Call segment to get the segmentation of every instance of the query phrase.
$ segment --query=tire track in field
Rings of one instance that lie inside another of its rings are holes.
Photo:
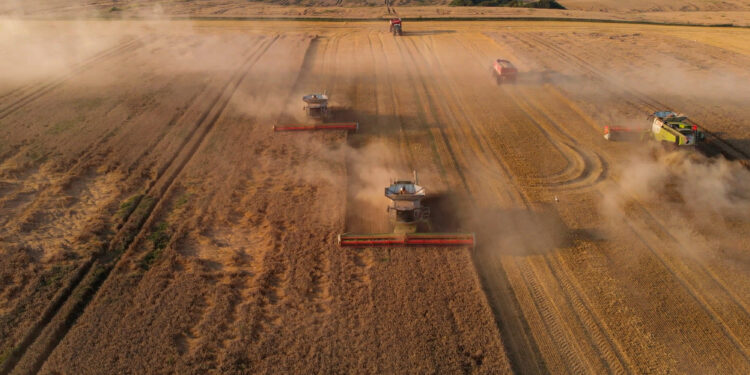
[[[522,259],[516,258],[515,263],[530,294],[536,310],[540,316],[546,332],[550,332],[550,337],[556,349],[561,355],[567,373],[575,374],[590,373],[595,373],[594,369],[590,367],[586,360],[587,356],[583,354],[582,348],[578,346],[567,321],[562,320],[563,315],[559,310],[559,308],[552,303],[553,299],[541,283],[530,259]],[[552,370],[555,371],[560,370],[557,368]]]
[[[531,95],[522,93],[518,90],[508,90],[517,106],[548,138],[550,142],[556,144],[561,153],[567,154],[566,160],[572,161],[570,168],[560,174],[538,179],[531,184],[539,186],[558,189],[573,190],[589,188],[602,181],[606,173],[601,156],[596,153],[592,156],[584,152],[576,140],[572,137],[552,118],[548,115],[543,107],[536,104],[530,99]],[[540,115],[541,119],[537,119],[535,113]],[[561,138],[566,140],[559,140]]]
[[[16,370],[19,364],[26,364],[26,370],[30,372],[38,372],[48,357],[65,335],[105,281],[123,254],[130,252],[135,244],[145,237],[145,230],[153,224],[154,212],[159,212],[164,203],[162,199],[173,185],[176,178],[198,149],[229,102],[232,95],[254,63],[263,55],[278,38],[277,36],[269,41],[260,43],[228,81],[212,102],[210,106],[198,119],[192,131],[147,189],[147,195],[150,199],[139,198],[133,205],[134,209],[126,215],[123,226],[102,253],[94,255],[77,269],[74,278],[49,306],[40,320],[8,357],[0,370],[0,374],[6,374]],[[23,363],[27,350],[36,344],[40,347],[41,354],[35,359],[29,359],[30,363]],[[38,339],[48,328],[53,330],[47,336],[46,342],[40,343]],[[77,300],[68,300],[75,290],[80,290]],[[56,327],[48,327],[54,319],[59,321]],[[181,161],[175,165],[179,154],[185,154]],[[164,177],[163,187],[159,189],[157,185]],[[174,165],[174,171],[169,174],[165,172]],[[85,277],[90,282],[82,284]],[[64,307],[69,307],[64,311],[60,311]],[[197,131],[203,127],[202,133]]]
[[[625,350],[614,339],[611,334],[611,330],[600,316],[590,307],[592,304],[582,290],[575,277],[564,263],[560,253],[555,256],[545,256],[544,259],[551,275],[555,277],[557,283],[565,293],[567,303],[571,304],[571,308],[587,330],[588,337],[591,342],[592,347],[596,349],[601,359],[605,362],[609,373],[638,373],[630,358],[626,357]]]
[[[83,63],[73,68],[72,71],[50,82],[44,83],[25,94],[11,103],[0,109],[0,121],[18,110],[56,88],[76,75],[81,73],[97,63],[126,52],[132,51],[143,45],[139,39],[132,39],[113,48],[107,50],[97,55]]]
[[[701,279],[692,268],[697,268],[699,273],[703,270],[704,278],[713,281],[716,289],[740,309],[736,312],[745,317],[728,318],[735,322],[739,319],[739,325],[735,324],[734,327],[742,327],[741,321],[747,321],[748,314],[747,309],[734,294],[703,265],[698,262],[693,263],[691,268],[682,261],[682,267],[677,263],[677,258],[671,259],[668,255],[656,250],[643,238],[645,232],[637,235],[640,240],[659,261],[666,270],[688,293],[702,309],[720,328],[729,341],[748,362],[750,361],[746,346],[739,341],[738,336],[734,334],[725,320],[721,315],[728,312],[724,310],[716,311],[708,301],[715,297],[715,293],[708,295],[702,292],[707,288],[695,287],[700,283],[693,278]],[[613,84],[612,80],[584,60],[555,46],[550,45],[534,36],[530,38],[547,48],[564,61],[574,61],[578,67],[593,74],[600,79]],[[642,202],[636,200],[638,207],[644,215],[637,219],[645,223],[649,221],[658,225],[648,225],[648,231],[653,231],[657,227],[669,241],[665,243],[666,248],[677,243],[682,248],[681,243],[673,236],[669,230],[654,217]],[[650,98],[640,93],[625,89],[628,93],[636,98],[649,108],[667,108],[662,104],[654,101],[650,104]],[[623,98],[632,105],[640,107],[627,98]],[[635,232],[634,223],[630,222],[629,227]],[[716,301],[718,305],[727,306],[720,301]]]
[[[402,66],[406,72],[404,87],[412,87],[415,92],[415,96],[418,103],[414,108],[419,108],[416,114],[417,121],[423,130],[419,133],[411,132],[414,137],[425,138],[421,135],[428,132],[435,139],[444,140],[446,149],[453,148],[456,143],[455,135],[450,134],[450,129],[444,126],[438,118],[442,113],[437,108],[432,96],[434,92],[432,86],[425,79],[427,78],[414,71],[414,67],[420,66],[419,58],[403,39],[394,39],[401,60],[394,59],[395,63],[389,63],[388,66]],[[449,324],[448,329],[458,337],[463,336],[457,317],[457,311],[451,306],[446,317]],[[477,360],[473,354],[468,353],[463,345],[458,345],[458,353],[460,358],[464,358],[463,365],[466,369],[482,363],[471,362]],[[459,169],[457,173],[462,173],[461,168],[465,168],[464,157],[463,153],[457,152],[450,156],[454,163],[455,169]],[[435,152],[432,163],[441,163],[441,155]],[[454,184],[445,184],[448,171],[441,174],[444,184],[449,186]],[[423,251],[434,251],[445,254],[444,250],[436,249],[426,249]],[[466,191],[471,193],[471,186],[465,186]],[[386,52],[386,56],[397,54]],[[440,132],[434,130],[434,126],[438,128]],[[442,156],[446,155],[447,150],[445,150]],[[468,199],[473,202],[471,195]],[[456,249],[460,251],[465,251],[465,249]],[[438,355],[433,350],[433,355]],[[417,262],[416,267],[421,263]],[[389,73],[393,72],[389,68]],[[429,121],[430,117],[434,121]],[[467,261],[472,258],[468,257]]]
[[[548,112],[543,105],[539,105],[532,92],[528,92],[526,87],[519,85],[507,88],[503,87],[503,92],[512,98],[516,105],[532,122],[555,148],[568,162],[566,169],[556,173],[533,179],[529,182],[533,186],[544,187],[559,190],[577,190],[590,188],[603,180],[607,176],[608,165],[601,155],[595,152],[590,155],[588,152],[584,151],[577,139],[569,134]],[[476,61],[493,61],[482,50],[473,43],[468,42],[474,55],[479,57]]]
[[[524,271],[524,267],[532,266],[528,261],[518,259],[514,265],[520,269],[522,279],[531,293],[535,308],[539,313],[547,332],[551,332],[551,337],[557,350],[562,353],[564,365],[568,372],[575,373],[580,373],[584,370],[579,364],[586,361],[587,356],[583,354],[582,349],[577,345],[568,332],[568,323],[560,320],[561,314],[548,304],[552,299],[539,283],[534,273]],[[432,53],[434,64],[425,64],[423,65],[437,67],[439,76],[444,77],[448,75],[442,68],[439,59]],[[454,90],[442,91],[443,96],[448,98],[447,102],[460,103],[459,98],[451,94]],[[457,124],[469,124],[473,129],[475,125],[465,114],[463,120],[459,122],[454,116],[452,120]],[[476,131],[474,128],[473,135],[478,138]],[[508,182],[507,181],[498,182],[504,184]],[[589,367],[589,373],[593,371]],[[524,195],[519,192],[520,197]],[[470,108],[464,105],[463,108]],[[425,52],[423,56],[429,54]],[[553,138],[549,138],[552,143]]]
[[[438,111],[438,107],[429,94],[430,92],[424,78],[419,79],[418,73],[413,72],[407,67],[415,67],[424,66],[417,62],[417,59],[406,45],[402,38],[398,38],[398,40],[394,40],[405,69],[409,70],[408,76],[412,84],[408,85],[414,89],[415,96],[422,105],[422,111],[418,111],[418,123],[422,125],[433,140],[432,144],[433,159],[440,168],[442,178],[444,182],[449,179],[447,175],[447,171],[440,155],[439,148],[445,150],[445,152],[450,158],[450,163],[458,176],[464,191],[470,192],[471,190],[468,185],[464,170],[465,164],[460,160],[460,155],[451,145],[451,141],[454,137],[449,135],[444,125],[439,122],[435,116],[442,111]],[[429,121],[428,114],[432,114],[433,121]],[[433,124],[436,126],[430,126],[426,124]],[[453,184],[447,184],[449,187]]]
[[[516,310],[524,296],[509,287],[507,293],[492,293],[488,298],[496,300],[501,299],[503,303],[494,303],[492,306],[501,336],[506,345],[512,345],[509,349],[511,357],[511,366],[519,371],[521,365],[525,369],[534,368],[539,372],[543,372],[546,365],[543,361],[537,345],[543,345],[543,341],[533,340],[528,326],[529,318]],[[511,285],[510,281],[511,274],[506,274],[506,270],[500,267],[492,278],[500,278],[502,285]],[[476,204],[474,196],[477,192],[473,192],[470,187],[466,185],[466,191],[469,195],[470,202],[474,207]],[[421,64],[411,52],[412,66],[432,66],[429,64]],[[526,203],[525,196],[519,191],[518,199]],[[433,104],[425,109],[437,113]],[[426,88],[426,78],[422,78],[421,84]],[[503,165],[500,160],[501,170]],[[457,122],[454,126],[460,126]],[[456,121],[454,116],[452,121]],[[484,273],[483,277],[488,276]]]
[[[479,164],[483,173],[469,172],[482,177],[492,176],[502,186],[507,180],[517,183],[508,164],[497,152],[487,139],[491,138],[487,134],[483,127],[478,125],[483,122],[477,119],[473,112],[460,109],[470,107],[467,102],[460,96],[454,93],[458,91],[451,81],[441,78],[450,76],[441,63],[439,57],[434,52],[434,44],[432,49],[426,48],[418,55],[423,59],[425,64],[419,65],[433,67],[440,73],[432,77],[431,82],[441,81],[441,85],[433,84],[435,92],[439,92],[441,98],[446,98],[446,102],[444,114],[448,116],[454,127],[461,131],[464,137],[472,140],[471,155],[469,159],[475,161],[471,166]],[[506,197],[511,201],[520,200],[527,204],[529,199],[522,191],[516,190],[517,195]],[[410,39],[415,51],[419,49],[414,40]],[[479,103],[480,98],[473,96],[473,103]],[[425,56],[431,56],[432,62],[428,61]],[[466,127],[461,125],[468,125],[469,131],[465,131]],[[512,194],[510,190],[506,189],[507,194]],[[450,88],[447,90],[441,88],[445,86]],[[499,166],[499,171],[495,170]]]
[[[262,265],[256,278],[259,291],[254,294],[252,301],[246,304],[251,307],[248,312],[249,325],[247,335],[253,341],[259,341],[262,333],[268,324],[281,324],[278,322],[274,323],[273,307],[279,304],[284,295],[281,285],[284,281],[289,268],[288,261],[289,254],[285,253],[283,244],[290,242],[285,240],[285,236],[289,235],[283,222],[271,222],[273,238],[273,247],[265,252],[260,263]],[[308,74],[313,74],[312,69],[315,58],[319,55],[320,41],[317,37],[311,40],[306,50],[300,67],[284,103],[296,102],[298,99],[296,95]],[[260,155],[270,155],[273,139],[267,140],[268,146],[264,148]],[[283,117],[283,111],[277,117],[277,124]]]
[[[376,49],[382,53],[374,53],[373,40],[372,32],[368,36],[371,50],[372,62],[374,60],[375,80],[378,84],[382,83],[385,87],[386,94],[390,99],[391,107],[391,111],[385,115],[390,117],[394,117],[398,124],[399,138],[399,149],[402,157],[398,158],[403,160],[405,155],[406,163],[409,169],[414,170],[417,165],[410,141],[406,134],[405,120],[401,114],[401,106],[396,94],[396,89],[392,83],[395,79],[395,75],[391,67],[401,65],[389,58],[390,54],[386,52],[385,46],[380,32],[374,32],[377,36],[376,39],[380,47]],[[382,118],[382,112],[378,105],[378,101],[376,96],[376,113],[378,118]],[[389,125],[382,122],[378,122],[378,128],[382,128]],[[385,79],[378,79],[378,76],[385,76]],[[379,92],[376,88],[375,95]]]
[[[730,330],[727,324],[706,301],[706,297],[692,286],[690,281],[685,279],[678,267],[674,265],[670,259],[655,248],[651,241],[659,239],[654,236],[658,236],[651,227],[640,227],[647,224],[638,224],[633,218],[634,216],[640,220],[647,220],[642,216],[638,218],[637,214],[628,213],[629,220],[623,220],[630,232],[634,234],[639,243],[644,247],[655,261],[665,272],[670,277],[675,281],[700,308],[704,313],[706,318],[714,322],[718,330],[725,336],[728,341],[746,361],[746,363],[750,363],[750,359],[743,345],[739,342],[739,338]],[[715,353],[727,354],[718,347],[715,342],[709,340],[701,345],[697,346],[687,343],[685,344],[701,356],[699,358],[714,357],[714,355],[705,352],[707,346],[712,346]],[[637,208],[643,211],[643,215],[650,215],[641,207]],[[600,197],[604,195],[599,191]],[[681,307],[684,309],[689,307]]]
[[[551,46],[542,41],[540,43],[552,50],[562,59],[568,61],[575,59],[580,67],[593,73],[602,80],[614,84],[618,84],[610,79],[603,73],[595,68],[592,64],[578,57],[555,46]],[[633,96],[643,103],[642,105],[651,109],[658,108],[669,108],[666,105],[644,94],[628,88],[623,88],[625,92]],[[729,291],[724,283],[720,281],[709,271],[701,264],[695,264],[700,268],[722,288],[727,295],[729,295],[733,302],[739,306],[747,317],[750,317],[747,307],[742,304],[739,299],[734,294]],[[680,243],[663,224],[661,224],[642,202],[638,202],[641,209],[648,214],[647,219],[654,222],[659,222],[658,227],[672,239],[673,243]]]
[[[590,312],[590,308],[579,300],[573,300],[576,302],[570,302],[572,299],[572,295],[567,296],[568,302],[578,306],[574,310],[581,325],[587,329],[584,333],[588,336],[594,350],[596,350],[600,358],[607,363],[611,371],[623,368],[622,364],[628,363],[624,360],[624,356],[606,331],[602,332],[601,328],[602,324],[600,320],[590,314],[585,315],[585,323],[581,311]],[[564,279],[561,280],[559,276],[555,275],[557,282],[561,288],[566,285],[572,284]],[[596,338],[597,346],[591,337],[591,331]],[[575,295],[580,295],[580,291],[574,289]],[[549,263],[549,256],[544,256],[545,261]],[[605,351],[605,357],[602,356],[601,351]],[[569,135],[563,134],[569,138]]]
[[[22,218],[33,217],[34,212],[47,209],[43,205],[48,197],[45,193],[60,187],[68,186],[82,176],[86,171],[95,166],[97,162],[105,160],[112,150],[105,148],[106,143],[123,128],[134,121],[137,116],[146,110],[139,106],[139,110],[123,121],[119,122],[111,129],[87,147],[83,154],[77,157],[71,165],[62,170],[56,170],[54,174],[62,176],[59,181],[52,181],[31,193],[22,191],[8,192],[0,201],[0,209],[5,208],[7,202],[18,202],[12,213],[9,213],[8,217],[18,217]],[[187,99],[186,104],[178,108],[167,123],[167,129],[178,122],[206,88],[208,84],[204,84],[198,91]],[[154,150],[169,132],[165,131],[157,135],[133,162],[130,166],[138,166],[144,158]],[[7,222],[0,222],[0,227],[9,230],[8,225],[18,225],[17,221],[11,220]],[[34,199],[19,201],[18,197],[35,193]]]
[[[600,80],[621,88],[627,94],[632,97],[628,98],[621,94],[619,95],[632,104],[637,107],[645,107],[651,110],[663,110],[671,107],[630,86],[626,87],[621,83],[600,70],[591,63],[571,52],[565,50],[550,43],[535,35],[530,35],[530,39],[543,46],[554,53],[562,59],[569,62],[573,62],[582,69],[591,73]],[[702,125],[691,120],[694,123],[707,135],[707,140],[713,144],[717,145],[723,155],[730,160],[736,160],[750,170],[750,155],[736,147]],[[641,101],[641,105],[632,102],[632,98]]]
[[[527,370],[529,366],[527,357],[534,353],[539,353],[538,345],[544,346],[544,341],[530,340],[531,334],[527,324],[531,322],[532,318],[516,312],[514,306],[521,306],[520,302],[523,298],[523,294],[518,294],[518,291],[508,288],[508,292],[513,295],[514,304],[493,304],[498,325],[502,337],[506,345],[513,345],[510,350],[512,368],[517,369],[524,364]],[[426,60],[422,63],[418,61],[418,58],[426,59],[423,55],[418,54],[416,58],[411,53],[412,62],[411,66],[431,66]],[[472,206],[476,206],[474,195],[477,194],[464,182],[465,190],[470,197]],[[500,279],[509,280],[512,274],[506,274],[506,270],[500,269]],[[532,361],[538,370],[542,366],[546,366],[538,356],[536,361]],[[452,112],[448,114],[455,127],[460,126]],[[436,76],[445,76],[445,71],[440,71],[437,75],[431,76],[430,80],[437,80]],[[431,104],[428,110],[432,113],[437,113],[435,104]],[[492,296],[508,302],[508,295]],[[425,87],[425,91],[429,92],[426,87],[426,78],[422,78],[421,84]],[[509,170],[502,168],[504,163],[500,162],[501,169],[509,176]],[[518,347],[522,347],[523,354],[519,354]],[[440,68],[440,64],[436,61],[435,67]],[[498,307],[502,307],[500,314],[498,314]],[[525,198],[524,194],[520,194],[521,199]],[[520,340],[518,333],[523,332]],[[510,281],[502,285],[511,285]],[[412,40],[415,50],[417,45]],[[452,111],[448,107],[445,111]],[[454,138],[453,143],[458,144]],[[507,327],[511,332],[506,332]],[[446,98],[446,102],[451,101]],[[512,197],[510,201],[515,201]]]

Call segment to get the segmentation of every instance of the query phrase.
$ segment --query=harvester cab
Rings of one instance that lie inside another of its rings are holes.
[[[325,92],[305,95],[301,98],[305,104],[303,108],[309,118],[313,120],[316,124],[295,124],[273,125],[273,132],[303,131],[324,130],[343,130],[356,132],[358,129],[358,122],[328,123],[324,122],[329,116],[328,102],[329,98]]]
[[[399,36],[403,35],[402,24],[402,20],[399,18],[394,18],[390,19],[390,25],[389,32],[393,33],[394,36],[398,35]]]
[[[415,233],[419,224],[425,221],[429,218],[429,207],[425,207],[421,205],[421,201],[425,198],[425,192],[424,188],[417,184],[416,173],[413,180],[414,181],[404,180],[393,181],[389,186],[385,188],[385,196],[392,201],[392,205],[388,206],[387,210],[394,225],[394,233]]]
[[[393,202],[387,208],[393,227],[393,233],[365,234],[357,234],[347,233],[338,235],[338,242],[340,246],[345,247],[437,246],[474,246],[474,233],[418,233],[420,224],[426,223],[430,216],[430,210],[421,203],[426,196],[425,189],[418,184],[416,171],[412,180],[400,180],[392,181],[390,185],[385,188],[385,196]]]
[[[324,120],[328,115],[328,96],[324,93],[320,94],[311,94],[303,96],[303,100],[305,104],[304,109],[309,117],[312,118]]]
[[[658,111],[649,116],[649,120],[653,119],[651,126],[651,130],[650,134],[655,140],[672,144],[676,146],[692,146],[705,139],[705,134],[698,130],[697,125],[691,122],[686,116],[669,111]]]

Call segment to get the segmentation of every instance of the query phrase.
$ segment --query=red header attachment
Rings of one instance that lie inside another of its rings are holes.
[[[298,131],[305,131],[328,130],[341,130],[352,131],[356,132],[358,129],[358,122],[352,122],[350,123],[334,123],[311,125],[298,124],[276,125],[273,126],[273,132]]]
[[[416,233],[406,234],[386,233],[384,234],[345,234],[339,235],[338,240],[339,245],[343,247],[384,247],[417,246],[424,246],[428,247],[435,246],[455,246],[459,247],[468,246],[473,247],[475,241],[473,233]]]

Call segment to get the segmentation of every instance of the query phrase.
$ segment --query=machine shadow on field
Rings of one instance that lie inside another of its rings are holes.
[[[350,108],[340,107],[331,111],[328,122],[358,121],[359,125],[358,132],[348,135],[344,155],[347,173],[347,197],[345,227],[347,232],[388,232],[392,230],[387,210],[390,201],[385,197],[383,189],[389,185],[392,179],[411,175],[409,156],[399,146],[397,140],[401,138],[401,132],[421,132],[426,131],[415,117],[391,114],[379,114],[373,111],[358,111]]]
[[[555,84],[575,84],[579,85],[587,81],[586,77],[578,75],[571,75],[552,70],[543,70],[539,71],[519,72],[515,84],[518,85],[532,85]]]
[[[729,160],[734,160],[742,162],[746,162],[750,161],[750,141],[749,139],[743,139],[731,138],[731,134],[724,132],[716,132],[712,134],[732,146],[736,150],[740,152],[733,155],[729,155],[719,146],[710,141],[701,143],[699,143],[696,147],[701,153],[708,157],[715,157],[719,155],[722,155]]]
[[[430,206],[432,230],[446,232],[472,231],[476,236],[476,249],[483,252],[496,251],[503,255],[523,256],[528,255],[540,255],[571,246],[574,238],[580,237],[580,233],[570,230],[560,217],[555,208],[550,205],[543,205],[537,210],[490,208],[479,207],[472,211],[467,211],[467,199],[459,194],[441,194],[430,196],[424,200],[426,206]]]

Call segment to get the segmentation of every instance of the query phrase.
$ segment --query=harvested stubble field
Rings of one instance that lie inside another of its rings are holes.
[[[407,22],[404,37],[393,38],[383,23],[148,21],[7,21],[0,49],[16,51],[3,65],[0,98],[0,373],[510,373],[750,373],[750,206],[748,160],[750,153],[750,30],[545,22]],[[476,231],[477,248],[341,249],[335,244],[338,232],[389,231],[382,189],[391,177],[408,176],[412,168],[420,171],[420,182],[429,189],[434,229]],[[689,151],[668,152],[648,144],[604,141],[602,125],[645,125],[647,113],[666,108],[687,113],[711,133],[704,154],[726,154],[732,161]],[[301,94],[324,90],[331,96],[335,120],[360,122],[360,133],[273,134],[271,124],[303,120]],[[492,60],[503,56],[515,62],[521,72],[517,84],[498,86],[488,71]]]

